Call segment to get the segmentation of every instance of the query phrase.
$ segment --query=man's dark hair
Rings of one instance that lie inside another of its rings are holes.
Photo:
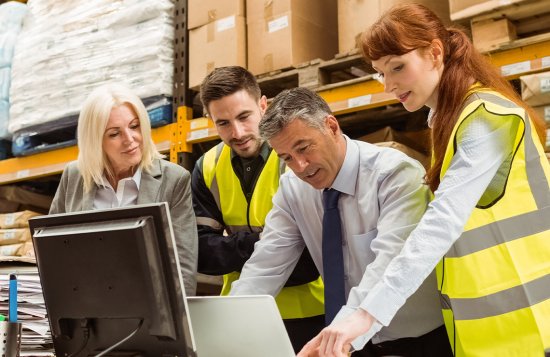
[[[207,113],[209,113],[209,106],[210,102],[221,99],[244,89],[255,101],[259,101],[261,97],[261,91],[254,75],[244,68],[239,66],[228,66],[226,67],[217,68],[212,72],[206,76],[201,85],[200,94],[200,98]]]

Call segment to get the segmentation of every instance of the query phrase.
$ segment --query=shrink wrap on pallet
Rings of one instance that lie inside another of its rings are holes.
[[[25,128],[78,114],[85,99],[91,91],[101,85],[112,82],[120,82],[126,84],[141,98],[172,95],[173,74],[174,4],[172,0],[70,0],[28,0],[29,11],[15,49],[10,96],[11,105],[9,131],[14,133]]]
[[[11,73],[11,68],[15,45],[22,26],[23,20],[28,7],[24,4],[16,2],[9,2],[0,5],[0,139],[11,139],[11,135],[8,131],[9,113],[10,104],[9,101],[9,93]]]

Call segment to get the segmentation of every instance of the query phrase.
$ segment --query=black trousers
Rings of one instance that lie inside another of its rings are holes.
[[[298,319],[283,320],[286,329],[294,350],[296,354],[312,339],[318,335],[325,327],[325,314],[313,317]]]
[[[453,354],[445,326],[444,325],[424,335],[414,338],[404,338],[392,341],[388,341],[377,344],[373,344],[370,340],[363,350],[357,351],[352,354],[352,357],[381,357],[385,356],[408,357],[453,357]]]

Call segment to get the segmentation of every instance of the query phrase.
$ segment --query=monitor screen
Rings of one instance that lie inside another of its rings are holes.
[[[184,356],[193,357],[197,355],[189,318],[180,266],[172,229],[168,206],[165,202],[121,208],[42,216],[29,221],[55,349],[58,356],[70,356],[78,352],[77,356],[96,356],[116,345],[106,356],[158,356],[169,357]]]

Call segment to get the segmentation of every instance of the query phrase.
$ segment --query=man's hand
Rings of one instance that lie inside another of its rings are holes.
[[[376,321],[374,317],[360,307],[356,312],[347,318],[337,323],[327,327],[317,336],[305,345],[297,357],[348,357],[348,353],[351,347],[351,342],[360,336],[368,332],[374,322]]]

